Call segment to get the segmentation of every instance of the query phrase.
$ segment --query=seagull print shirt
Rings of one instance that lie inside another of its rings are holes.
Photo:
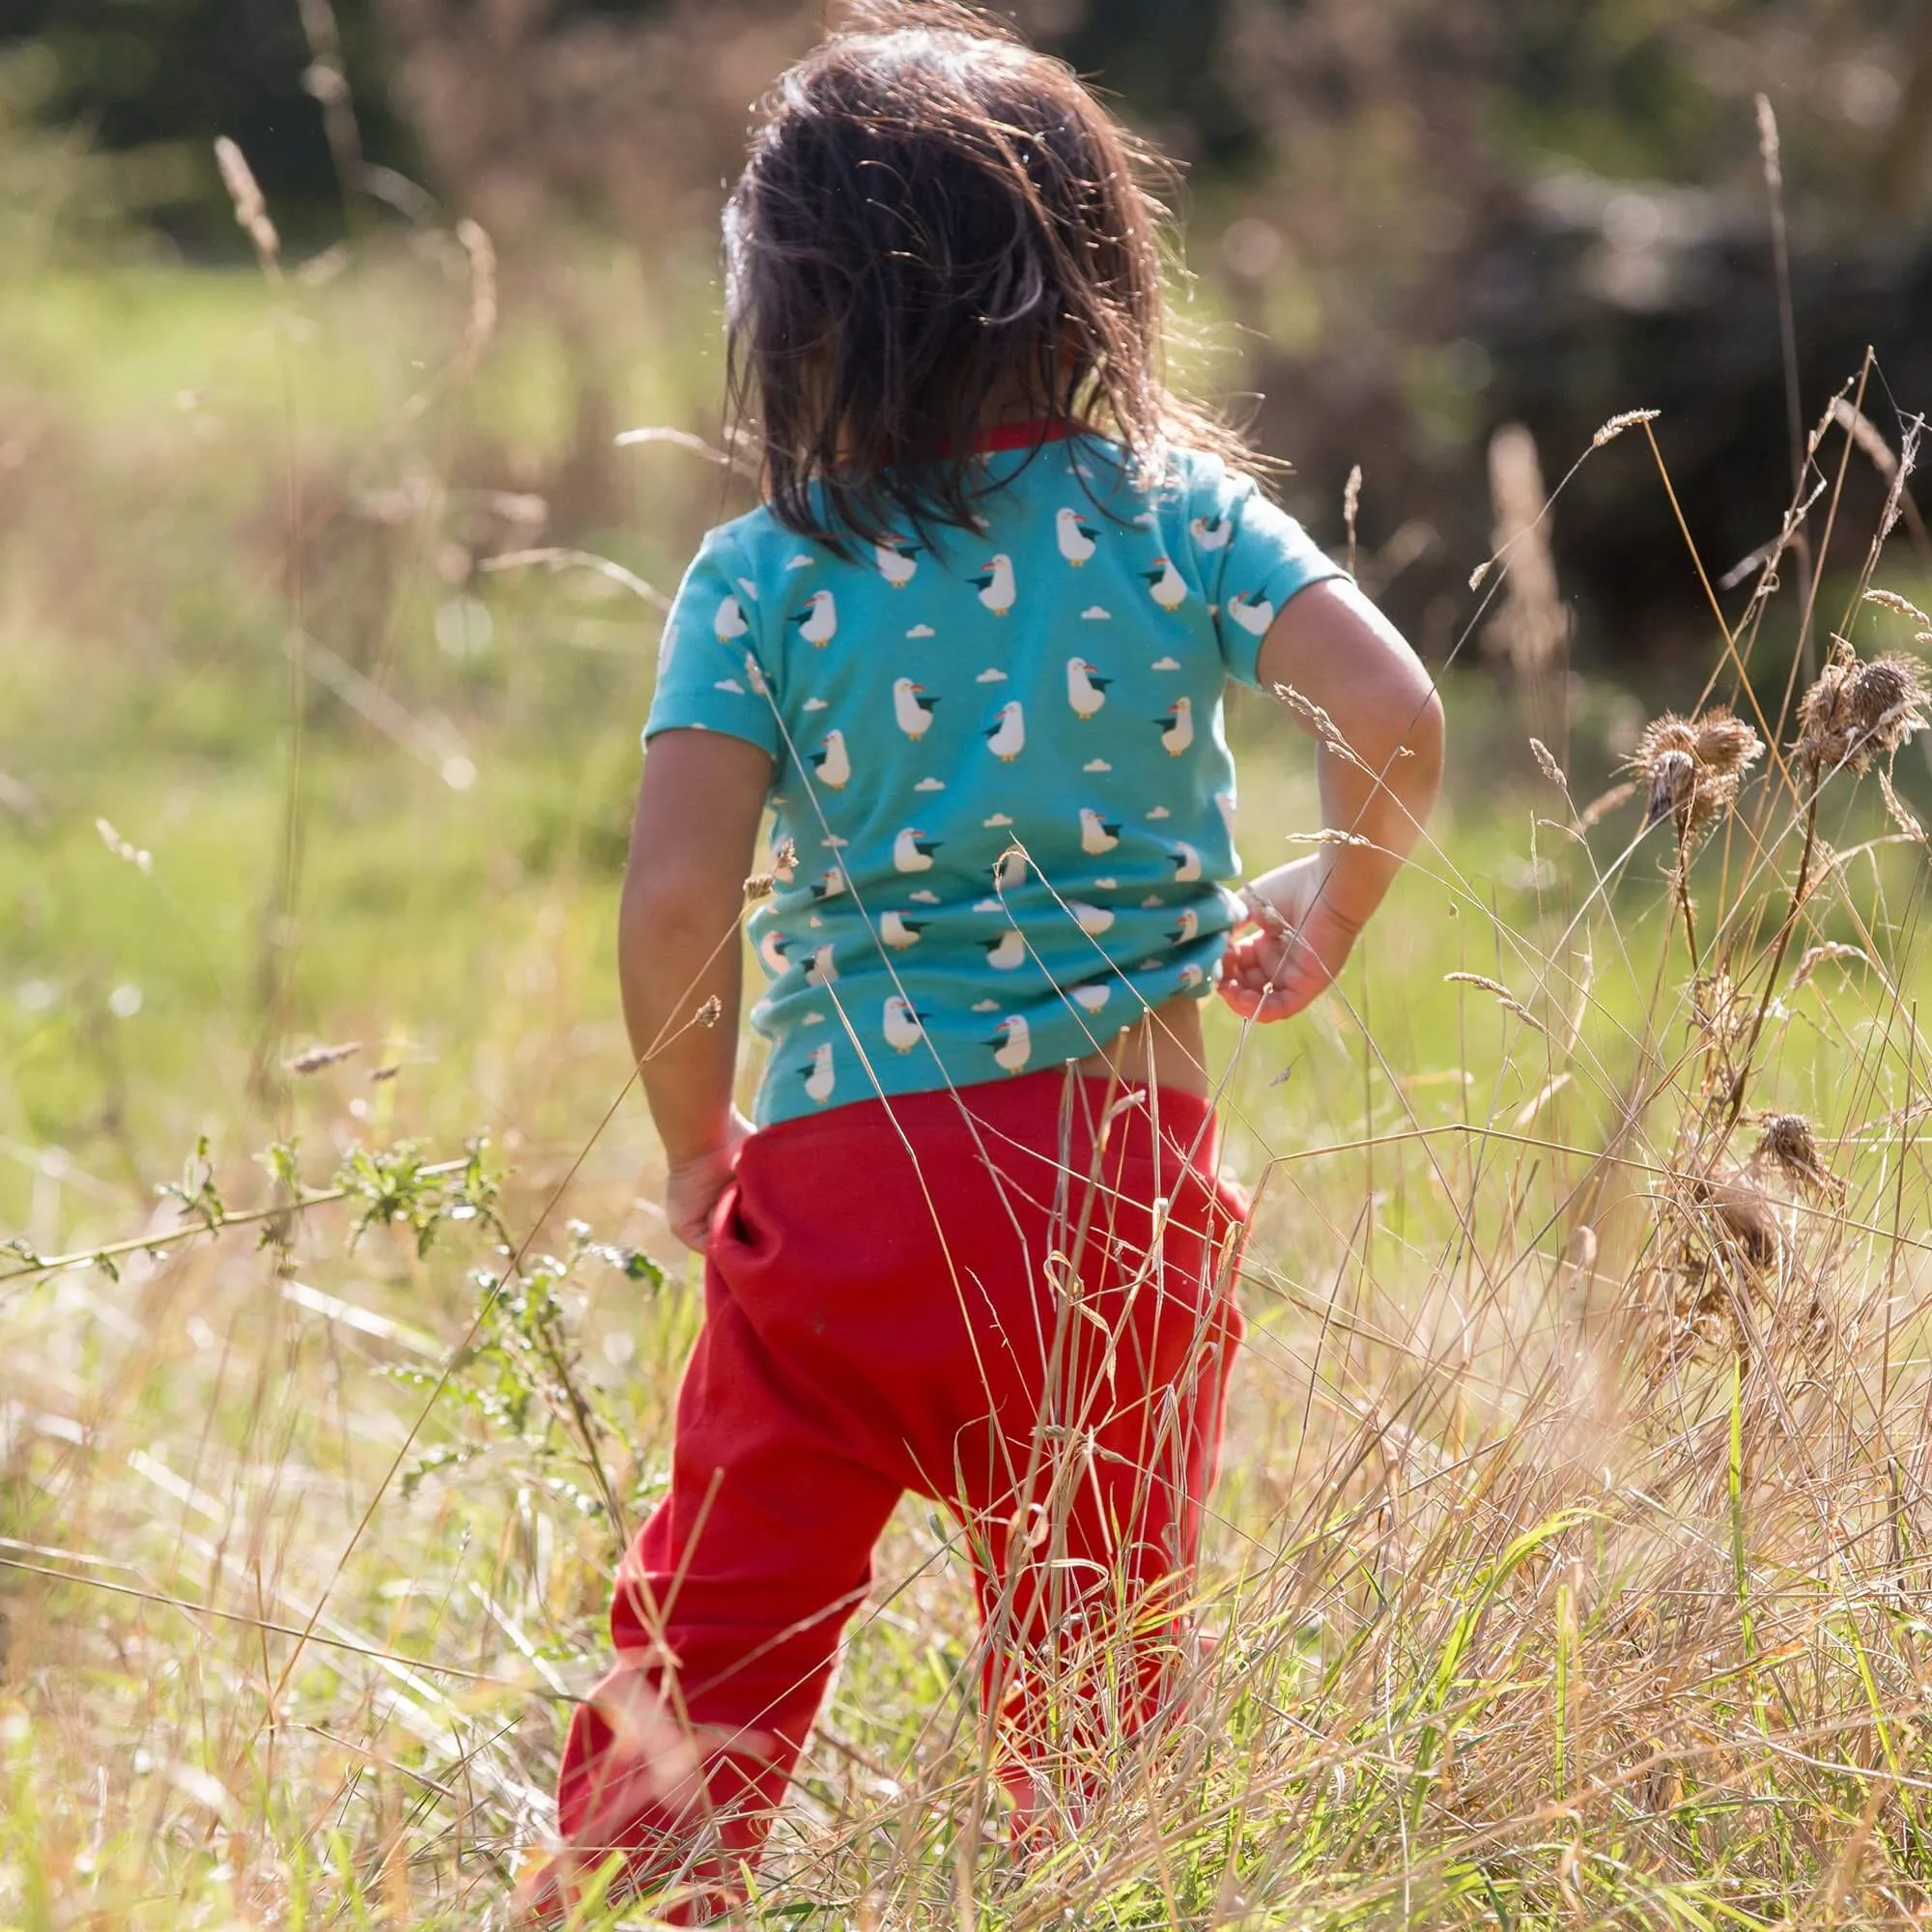
[[[755,1109],[761,1124],[866,1098],[988,1081],[1082,1058],[1175,994],[1208,990],[1233,919],[1235,774],[1222,724],[1225,679],[1255,683],[1260,641],[1276,612],[1306,584],[1341,574],[1296,523],[1213,456],[1178,451],[1153,488],[1134,481],[1118,445],[1086,433],[1042,444],[1032,428],[989,438],[980,527],[838,553],[789,531],[762,507],[710,533],[685,578],[666,626],[646,736],[676,728],[724,732],[764,748],[774,758],[772,848],[791,842],[797,859],[751,919],[749,934],[772,981],[752,1016],[773,1046]]]

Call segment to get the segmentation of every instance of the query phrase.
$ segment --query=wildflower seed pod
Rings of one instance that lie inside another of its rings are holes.
[[[1844,639],[1834,639],[1832,658],[1800,702],[1794,753],[1815,781],[1845,766],[1861,774],[1879,756],[1892,754],[1915,733],[1926,727],[1928,692],[1924,668],[1917,659],[1893,654],[1861,664]]]
[[[1674,820],[1680,838],[1688,841],[1705,831],[1734,806],[1744,778],[1762,754],[1762,742],[1751,726],[1720,708],[1690,721],[1669,712],[1651,722],[1640,736],[1627,767],[1640,779],[1647,793],[1647,826],[1668,816]]]

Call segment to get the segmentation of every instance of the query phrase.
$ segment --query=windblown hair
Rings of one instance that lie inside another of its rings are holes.
[[[870,5],[784,74],[775,88],[725,218],[731,405],[761,440],[764,488],[775,514],[793,530],[841,543],[971,524],[984,476],[974,458],[976,439],[996,417],[1092,427],[1116,437],[1138,466],[1155,466],[1167,442],[1183,440],[1245,460],[1230,431],[1170,394],[1161,377],[1163,302],[1158,227],[1165,212],[1151,186],[1165,165],[1112,119],[1065,64],[1025,47],[997,23],[952,4]]]

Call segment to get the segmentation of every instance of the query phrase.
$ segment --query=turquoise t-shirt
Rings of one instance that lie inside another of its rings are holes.
[[[1259,643],[1275,612],[1308,583],[1341,574],[1297,524],[1216,457],[1178,450],[1152,488],[1135,482],[1117,444],[1085,435],[988,453],[980,528],[839,554],[784,527],[763,507],[710,532],[687,573],[667,623],[645,738],[676,727],[723,731],[764,748],[775,760],[773,851],[792,840],[798,862],[750,919],[750,936],[772,981],[752,1017],[773,1045],[755,1109],[761,1124],[858,1100],[998,1079],[1081,1058],[1178,992],[1207,992],[1239,903],[1222,886],[1239,874],[1233,838],[1235,774],[1222,724],[1225,678],[1255,683]]]

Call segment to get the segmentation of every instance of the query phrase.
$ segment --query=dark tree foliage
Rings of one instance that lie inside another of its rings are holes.
[[[300,238],[326,235],[340,224],[344,197],[318,99],[305,80],[316,59],[298,0],[0,0],[0,53],[33,40],[45,51],[50,83],[40,109],[49,124],[82,129],[101,150],[154,157],[154,185],[134,181],[135,197],[157,223],[196,252],[246,248],[234,229],[207,150],[218,135],[230,135],[244,151],[283,229]],[[375,164],[407,168],[412,147],[390,104],[378,28],[367,0],[335,0],[332,8],[312,8],[314,21],[334,20],[363,155]],[[193,167],[161,166],[164,156],[185,149],[195,150]]]

